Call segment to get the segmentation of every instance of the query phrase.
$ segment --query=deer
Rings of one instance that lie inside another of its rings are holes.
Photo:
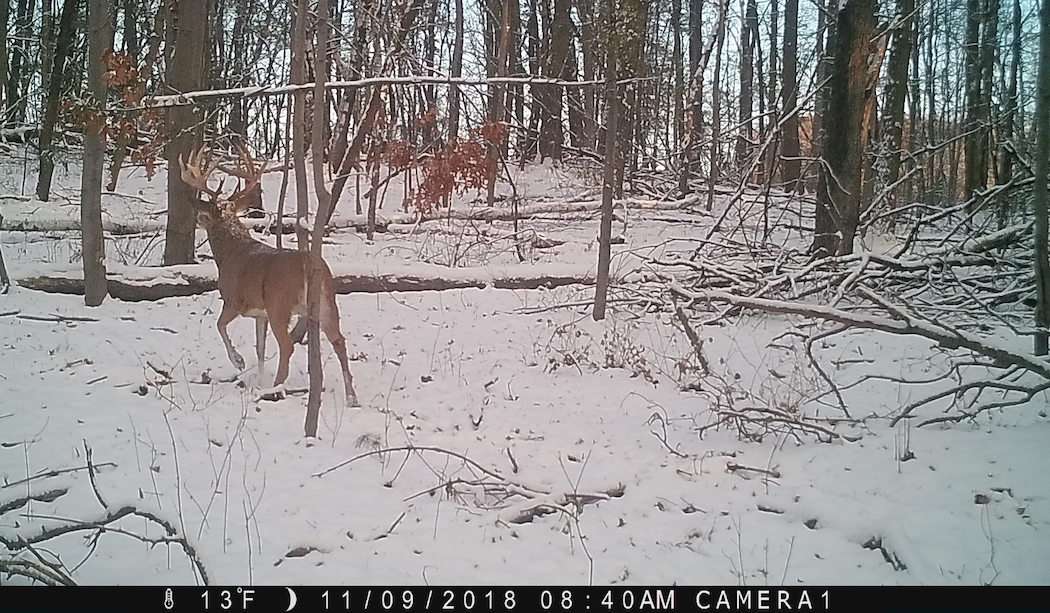
[[[288,327],[294,314],[305,318],[308,274],[311,254],[296,250],[275,248],[252,237],[238,216],[254,202],[260,202],[262,169],[256,167],[247,151],[239,146],[240,168],[233,173],[245,181],[227,197],[222,196],[223,183],[212,189],[207,183],[216,166],[205,146],[191,152],[187,161],[180,155],[181,180],[195,192],[190,202],[195,211],[198,224],[205,230],[218,271],[218,287],[223,306],[216,324],[231,364],[242,372],[246,362],[232,343],[227,330],[229,324],[238,317],[254,318],[256,325],[256,353],[259,377],[263,374],[265,362],[266,329],[268,324],[279,346],[279,361],[272,392],[267,394],[282,399],[295,343]],[[335,351],[341,367],[347,404],[352,407],[359,406],[349,365],[345,338],[341,332],[339,310],[336,302],[333,277],[328,263],[321,259],[317,274],[320,285],[319,325]]]

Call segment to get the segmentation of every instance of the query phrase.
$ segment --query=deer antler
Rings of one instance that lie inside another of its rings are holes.
[[[207,148],[203,146],[191,152],[188,163],[180,154],[179,159],[182,181],[187,185],[210,196],[213,202],[217,202],[221,192],[221,187],[217,189],[210,188],[207,183],[209,177],[216,167],[216,164],[211,162]]]
[[[236,147],[239,159],[239,164],[237,168],[223,168],[226,172],[244,180],[245,184],[233,192],[228,200],[236,206],[242,206],[242,203],[249,201],[250,197],[260,184],[263,172],[261,167],[256,165],[246,147],[241,143],[237,143]]]

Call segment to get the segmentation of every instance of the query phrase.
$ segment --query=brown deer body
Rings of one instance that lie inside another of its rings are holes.
[[[266,328],[268,323],[279,346],[279,360],[274,386],[277,395],[282,394],[295,344],[289,329],[292,315],[305,316],[310,254],[294,250],[278,249],[254,239],[239,218],[239,213],[254,201],[258,201],[260,172],[255,169],[246,153],[241,151],[247,185],[227,198],[220,198],[220,189],[209,188],[206,181],[215,166],[202,168],[207,156],[202,149],[192,154],[188,163],[180,159],[182,180],[197,191],[211,196],[207,202],[197,198],[193,202],[199,224],[205,229],[218,270],[218,289],[224,305],[216,324],[230,360],[237,369],[244,370],[245,362],[232,343],[227,330],[229,323],[240,316],[254,318],[256,322],[256,349],[259,375],[262,376],[265,363]],[[358,406],[349,366],[345,339],[341,332],[332,276],[329,266],[322,260],[319,272],[320,300],[319,326],[335,350],[342,370],[347,405]]]

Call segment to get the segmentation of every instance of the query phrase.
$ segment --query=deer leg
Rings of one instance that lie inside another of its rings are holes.
[[[258,379],[261,382],[264,375],[265,367],[265,352],[267,328],[268,321],[266,317],[256,317],[256,350],[258,367],[257,372]]]
[[[217,322],[217,329],[224,343],[229,358],[232,363],[239,371],[243,371],[245,367],[245,361],[233,345],[227,330],[229,323],[237,317],[238,313],[226,303],[224,303]]]
[[[294,344],[290,335],[288,327],[290,318],[290,314],[277,314],[271,313],[269,320],[270,327],[276,339],[279,349],[279,358],[278,367],[273,386],[279,390],[283,385],[288,376],[289,368],[289,362],[294,349]]]
[[[341,333],[339,325],[339,315],[334,294],[329,294],[321,304],[320,315],[320,323],[322,330],[331,343],[340,363],[344,381],[346,402],[349,407],[360,407],[353,385],[353,378],[349,368],[345,337]]]
[[[294,343],[299,344],[306,344],[307,320],[307,316],[300,316],[298,319],[296,324],[291,333],[292,338]]]

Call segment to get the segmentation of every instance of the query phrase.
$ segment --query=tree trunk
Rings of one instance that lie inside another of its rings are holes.
[[[581,46],[583,65],[583,80],[588,81],[595,80],[597,71],[595,24],[594,0],[577,0],[576,4],[581,23]],[[584,113],[583,138],[580,147],[587,151],[593,151],[597,146],[597,103],[598,89],[594,87],[586,87],[582,92],[583,98]]]
[[[994,159],[992,144],[992,101],[995,66],[997,60],[998,36],[998,28],[1000,5],[999,0],[985,0],[985,11],[982,26],[981,57],[981,84],[979,118],[981,127],[978,165],[979,187],[986,187],[988,181],[989,167]]]
[[[50,90],[49,81],[52,74],[56,42],[55,37],[55,27],[53,9],[53,0],[41,0],[41,11],[40,48],[38,63],[38,69],[40,73],[40,90],[45,96],[42,106],[45,114],[48,103],[47,96]]]
[[[137,24],[137,12],[139,10],[139,3],[134,0],[125,0],[123,4],[123,35],[124,51],[136,66],[140,50],[140,46]]]
[[[1006,96],[1006,115],[1003,122],[1003,133],[1002,137],[1003,145],[999,150],[998,167],[998,182],[1004,184],[1011,180],[1013,173],[1013,156],[1009,148],[1013,146],[1017,106],[1019,102],[1018,93],[1018,75],[1022,49],[1021,36],[1021,13],[1020,0],[1014,0],[1012,7],[1012,26],[1011,61],[1009,81]],[[1005,197],[997,206],[998,225],[1000,229],[1006,226],[1010,215],[1009,201]]]
[[[538,88],[542,95],[540,99],[541,115],[540,119],[539,152],[541,162],[547,157],[558,161],[562,160],[563,132],[562,113],[563,88],[553,85],[546,85]],[[556,79],[563,77],[572,29],[572,23],[570,17],[570,0],[554,0],[547,59],[544,74],[547,78]],[[501,38],[501,54],[503,45]]]
[[[578,150],[583,148],[583,129],[585,121],[584,110],[581,87],[567,87],[565,93],[569,130],[569,138],[570,146]],[[570,34],[568,44],[568,50],[561,78],[566,81],[579,81],[579,67],[577,59],[576,40],[571,33],[572,24],[570,20]]]
[[[825,135],[818,189],[818,217],[822,209],[832,223],[832,231],[821,228],[819,219],[813,249],[823,249],[830,254],[851,254],[859,220],[863,164],[866,145],[863,127],[867,101],[866,90],[869,83],[868,53],[874,28],[875,0],[850,0],[843,9],[831,3],[837,21],[835,35],[829,38],[828,47],[833,54],[829,97],[823,121]]]
[[[619,28],[609,26],[606,41],[606,124],[602,200],[602,211],[600,223],[598,265],[596,280],[595,296],[592,316],[595,321],[604,320],[606,311],[611,255],[611,233],[613,217],[613,199],[618,166],[623,163],[617,146],[618,140],[618,124],[621,111],[621,96],[618,84],[618,59],[621,49]],[[618,23],[615,0],[606,0],[606,22],[608,26]]]
[[[705,207],[707,211],[712,211],[715,187],[720,179],[721,97],[720,84],[722,53],[726,28],[728,0],[719,0],[719,15],[716,25],[716,37],[715,60],[712,88],[712,122],[710,156],[710,164],[708,182],[708,194]]]
[[[617,73],[619,79],[632,79],[645,77],[645,58],[644,53],[647,28],[649,3],[644,0],[621,0],[619,10],[611,27],[618,29],[617,44],[620,55],[617,62]],[[639,122],[642,100],[638,84],[632,84],[623,91],[622,105],[618,121],[619,137],[618,154],[622,163],[617,166],[616,195],[622,195],[625,176],[625,168],[627,163],[635,159],[636,128]]]
[[[739,72],[740,82],[739,113],[738,120],[740,124],[736,144],[735,156],[737,166],[743,168],[751,154],[753,135],[752,123],[753,101],[754,59],[754,45],[753,36],[757,37],[758,29],[758,20],[756,0],[746,0],[746,7],[742,22],[740,37],[740,65]],[[744,177],[745,182],[751,177]]]
[[[980,133],[981,79],[980,49],[979,42],[981,19],[981,0],[967,0],[966,31],[964,43],[965,57],[966,118],[963,131],[969,132],[965,139],[965,175],[964,198],[969,199],[975,190],[983,186],[980,176],[981,146],[982,141]]]
[[[85,305],[98,307],[105,299],[107,292],[104,237],[101,212],[101,193],[105,148],[101,133],[103,125],[101,118],[87,122],[84,129],[84,147],[81,194],[82,259],[85,284]],[[105,0],[89,0],[87,15],[88,57],[101,58],[104,52],[111,48],[113,38],[111,4]],[[95,105],[104,108],[107,90],[103,75],[105,68],[101,61],[88,61],[88,83]]]
[[[307,321],[309,394],[304,426],[305,436],[316,438],[324,375],[320,352],[321,335],[320,326],[321,276],[324,267],[322,250],[324,229],[331,204],[331,194],[327,191],[324,181],[324,132],[328,121],[325,83],[327,79],[327,55],[330,24],[328,20],[328,0],[318,0],[315,26],[314,65],[315,86],[313,92],[312,166],[317,210],[310,245],[310,265],[307,296]],[[301,21],[305,21],[305,12],[299,13]],[[300,250],[305,250],[305,245],[300,243]]]
[[[453,79],[462,77],[464,44],[464,11],[463,0],[455,0],[454,40],[450,71]],[[458,140],[460,120],[460,108],[461,92],[457,86],[451,86],[449,90],[449,140],[451,144]]]
[[[1039,329],[1034,340],[1034,353],[1045,356],[1048,352],[1048,332],[1050,328],[1050,262],[1048,250],[1048,232],[1050,228],[1048,221],[1048,206],[1050,202],[1048,195],[1048,178],[1050,174],[1050,2],[1044,0],[1040,9],[1040,41],[1035,114],[1034,118],[1036,146],[1033,171],[1036,178],[1033,194],[1033,205],[1035,212],[1035,271],[1037,291],[1036,324]]]
[[[306,95],[305,91],[297,91],[293,96],[293,117],[292,122],[293,134],[292,141],[296,191],[296,215],[298,220],[305,222],[309,212],[307,174],[305,159],[306,137]],[[298,0],[295,16],[291,44],[291,79],[294,84],[306,83],[306,25],[309,4],[308,0]],[[302,223],[296,223],[296,235],[298,250],[306,252],[309,248],[308,232]]]
[[[778,56],[776,52],[778,48],[779,10],[779,0],[771,0],[770,5],[771,16],[770,14],[769,71],[767,78],[768,98],[767,109],[773,117],[781,117],[777,111],[778,79]],[[775,134],[774,138],[766,150],[766,178],[769,182],[773,181],[779,167],[779,134]]]
[[[678,175],[678,190],[681,197],[685,196],[688,190],[688,173],[686,168],[687,160],[684,154],[685,133],[684,118],[684,98],[685,84],[682,51],[681,25],[682,19],[682,0],[672,0],[672,22],[674,74],[675,81],[673,94],[674,100],[673,137],[672,150],[680,147],[683,153],[680,158],[681,165]]]
[[[781,94],[783,109],[783,119],[781,137],[783,159],[781,167],[784,189],[789,192],[802,191],[800,150],[798,113],[796,109],[799,86],[797,72],[798,10],[798,0],[786,0],[784,16],[782,80]]]
[[[195,214],[190,200],[196,196],[194,190],[183,183],[179,175],[179,157],[187,154],[202,140],[203,132],[200,126],[201,114],[192,106],[182,106],[168,110],[168,133],[173,135],[167,149],[167,188],[168,214],[163,261],[165,265],[188,263],[194,261]],[[171,17],[174,28],[174,53],[168,82],[173,93],[200,89],[204,82],[209,0],[182,0],[173,7]]]
[[[8,64],[9,48],[7,31],[10,17],[10,1],[0,2],[0,128],[4,127],[5,123],[8,100],[6,93],[6,85],[8,77]]]
[[[47,93],[45,114],[40,130],[39,141],[40,151],[38,180],[36,192],[38,200],[45,201],[49,200],[50,191],[54,167],[54,158],[53,137],[57,120],[62,92],[65,65],[73,41],[78,0],[65,0],[61,13],[58,36],[53,59],[54,64],[51,71],[52,76]]]
[[[10,49],[9,71],[7,81],[7,99],[3,119],[6,125],[15,125],[24,119],[24,105],[19,97],[26,92],[20,93],[19,88],[23,80],[22,71],[28,60],[26,49],[31,37],[32,26],[33,0],[19,0],[14,27],[18,41],[16,45],[9,41],[6,49]]]

